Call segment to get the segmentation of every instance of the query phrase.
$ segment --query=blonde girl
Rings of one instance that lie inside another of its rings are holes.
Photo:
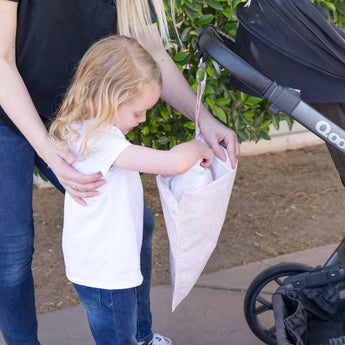
[[[111,34],[124,34],[136,37],[153,56],[162,70],[163,86],[160,97],[190,119],[194,118],[195,95],[186,81],[165,50],[162,40],[168,41],[168,35],[163,0],[64,0],[0,0],[0,165],[0,270],[0,296],[7,296],[0,299],[0,329],[7,345],[15,344],[38,345],[34,289],[31,267],[34,239],[32,208],[32,175],[35,164],[62,193],[66,190],[73,199],[84,205],[100,193],[99,188],[106,182],[99,173],[84,176],[70,166],[77,158],[69,151],[62,152],[56,149],[48,137],[47,126],[54,119],[76,65],[92,43]],[[149,296],[151,268],[151,239],[154,226],[152,214],[144,206],[144,234],[141,252],[143,266],[141,270],[144,277],[143,284],[137,288],[138,302],[138,324],[137,341],[163,345],[167,342],[152,334]],[[213,118],[203,107],[200,116],[200,123],[202,134],[217,155],[222,157],[221,142],[226,146],[234,163],[238,148],[236,135]]]
[[[137,312],[136,289],[143,281],[140,269],[140,251],[142,243],[143,219],[143,192],[139,172],[169,175],[182,173],[188,170],[201,158],[204,167],[211,165],[213,157],[213,151],[200,141],[195,140],[177,146],[169,151],[160,151],[130,144],[124,137],[128,132],[146,119],[146,113],[159,99],[162,86],[162,80],[159,66],[149,54],[139,45],[135,39],[119,35],[106,38],[93,45],[82,59],[71,87],[68,92],[57,117],[50,129],[50,135],[61,150],[70,150],[78,159],[73,165],[75,169],[84,174],[91,174],[101,171],[107,183],[100,188],[100,195],[91,199],[86,207],[80,205],[66,192],[63,237],[63,248],[67,277],[72,281],[87,312],[90,327],[97,345],[137,344],[136,337]],[[109,304],[109,295],[113,303]],[[98,308],[89,308],[99,304]]]

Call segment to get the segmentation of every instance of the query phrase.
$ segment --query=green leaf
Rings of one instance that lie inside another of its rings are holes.
[[[269,135],[268,134],[268,133],[261,131],[260,132],[260,138],[266,140],[270,140],[271,139]]]
[[[46,176],[35,166],[34,169],[34,174],[35,176],[39,176],[42,180],[47,182],[48,180]]]
[[[180,8],[184,1],[179,0],[175,0],[175,8]]]
[[[240,116],[237,116],[235,119],[234,123],[236,127],[236,129],[240,129],[244,127],[243,126],[242,120]]]
[[[255,120],[253,126],[254,127],[259,127],[261,124],[263,120],[263,115],[259,115]]]
[[[229,19],[231,17],[232,13],[232,12],[231,10],[226,8],[227,9],[223,9],[222,13],[223,13],[225,17]]]
[[[255,112],[251,110],[247,110],[249,111],[245,111],[243,114],[244,117],[250,120],[254,118],[255,114]]]
[[[224,8],[220,5],[219,1],[213,0],[206,0],[207,5],[214,9],[222,11],[221,10]]]
[[[279,126],[280,118],[279,114],[275,115],[272,115],[272,123],[275,129],[278,130],[279,130]]]
[[[195,20],[199,18],[200,16],[200,14],[198,12],[191,9],[187,7],[184,7],[184,11],[189,18],[194,21]]]
[[[161,116],[166,120],[168,119],[170,114],[167,108],[163,107],[161,107],[160,112]]]
[[[208,66],[206,69],[208,75],[212,77],[213,75],[214,77],[214,70],[210,67]]]
[[[187,27],[182,31],[182,35],[181,33],[180,37],[183,42],[188,40],[190,32],[193,28],[191,27]]]
[[[209,85],[206,84],[205,91],[205,93],[210,94],[214,94],[215,92],[213,88]]]
[[[170,132],[171,130],[171,125],[170,124],[166,124],[164,125],[164,129],[166,132]]]
[[[335,5],[332,3],[328,1],[324,1],[325,4],[333,11],[337,10],[336,9]]]
[[[189,121],[183,125],[184,127],[192,130],[195,130],[195,123],[191,121]]]
[[[175,54],[173,58],[175,62],[179,62],[183,61],[189,57],[189,54],[186,52],[179,52]]]
[[[160,144],[165,145],[169,143],[169,138],[161,136],[161,137],[157,139],[159,140],[157,140]]]
[[[212,15],[208,14],[206,15],[204,15],[200,18],[196,20],[195,21],[195,25],[202,26],[204,26],[212,22],[212,21],[214,17]]]
[[[225,98],[218,98],[215,102],[216,105],[224,106],[228,104],[229,104],[230,100],[231,99]]]
[[[127,133],[126,137],[127,137],[129,141],[133,141],[135,137],[135,133],[132,131],[131,131]]]
[[[212,109],[216,115],[218,119],[224,123],[228,122],[227,121],[227,118],[225,113],[223,109],[219,107],[215,106],[212,106]]]
[[[196,10],[197,9],[195,1],[191,0],[187,0],[185,3],[185,5],[189,8],[193,10]]]
[[[150,128],[147,126],[146,125],[143,129],[143,133],[145,136],[149,134],[150,132]]]
[[[251,105],[251,106],[259,103],[263,100],[260,98],[251,96],[247,98],[245,102],[245,104],[250,105]]]
[[[206,103],[211,106],[215,105],[213,104],[215,103],[213,99],[209,97],[206,97]]]
[[[149,146],[151,146],[150,140],[145,136],[144,135],[140,135],[140,140],[141,138],[142,143],[144,143],[144,145]]]
[[[248,136],[243,130],[239,130],[238,129],[237,134],[241,140],[239,141],[244,141],[248,140]]]
[[[268,128],[271,122],[272,121],[267,120],[263,122],[260,124],[260,129],[262,130]]]

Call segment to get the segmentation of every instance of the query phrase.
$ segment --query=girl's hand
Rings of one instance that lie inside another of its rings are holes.
[[[202,145],[202,152],[201,156],[202,160],[200,163],[200,166],[204,167],[202,168],[206,168],[208,167],[212,164],[214,157],[214,153],[212,149],[202,142],[198,140],[194,140]]]
[[[96,190],[100,187],[107,182],[102,178],[103,176],[100,172],[95,174],[89,175],[84,175],[76,171],[72,166],[70,165],[74,163],[75,159],[74,155],[69,151],[63,153],[54,149],[55,150],[51,153],[48,165],[53,171],[62,185],[75,201],[81,205],[86,206],[87,203],[82,199],[89,198],[97,195],[100,193]]]

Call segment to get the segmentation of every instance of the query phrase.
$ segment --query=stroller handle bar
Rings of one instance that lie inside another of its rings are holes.
[[[291,117],[297,121],[326,142],[333,146],[341,152],[345,153],[345,131],[306,103],[301,100],[299,91],[291,88],[279,85],[255,69],[230,49],[231,38],[219,31],[212,25],[208,25],[203,28],[198,37],[196,46],[203,60],[207,55],[212,59],[222,66],[234,77],[251,89],[262,98],[267,100],[272,104],[268,112],[275,114],[282,112]],[[224,41],[228,42],[227,46]]]

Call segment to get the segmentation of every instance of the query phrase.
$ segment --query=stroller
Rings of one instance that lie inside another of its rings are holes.
[[[274,114],[282,112],[294,119],[325,141],[343,183],[345,179],[345,126],[345,34],[332,23],[321,8],[307,0],[252,0],[249,6],[241,2],[236,9],[239,25],[235,40],[210,25],[205,26],[198,37],[197,46],[202,61],[208,56],[229,72],[232,86],[245,93],[268,100],[271,104],[269,111]],[[300,263],[281,263],[268,268],[259,274],[251,283],[246,293],[244,304],[244,311],[247,323],[255,335],[265,343],[271,345],[340,345],[345,343],[345,238],[323,266],[313,268]]]

